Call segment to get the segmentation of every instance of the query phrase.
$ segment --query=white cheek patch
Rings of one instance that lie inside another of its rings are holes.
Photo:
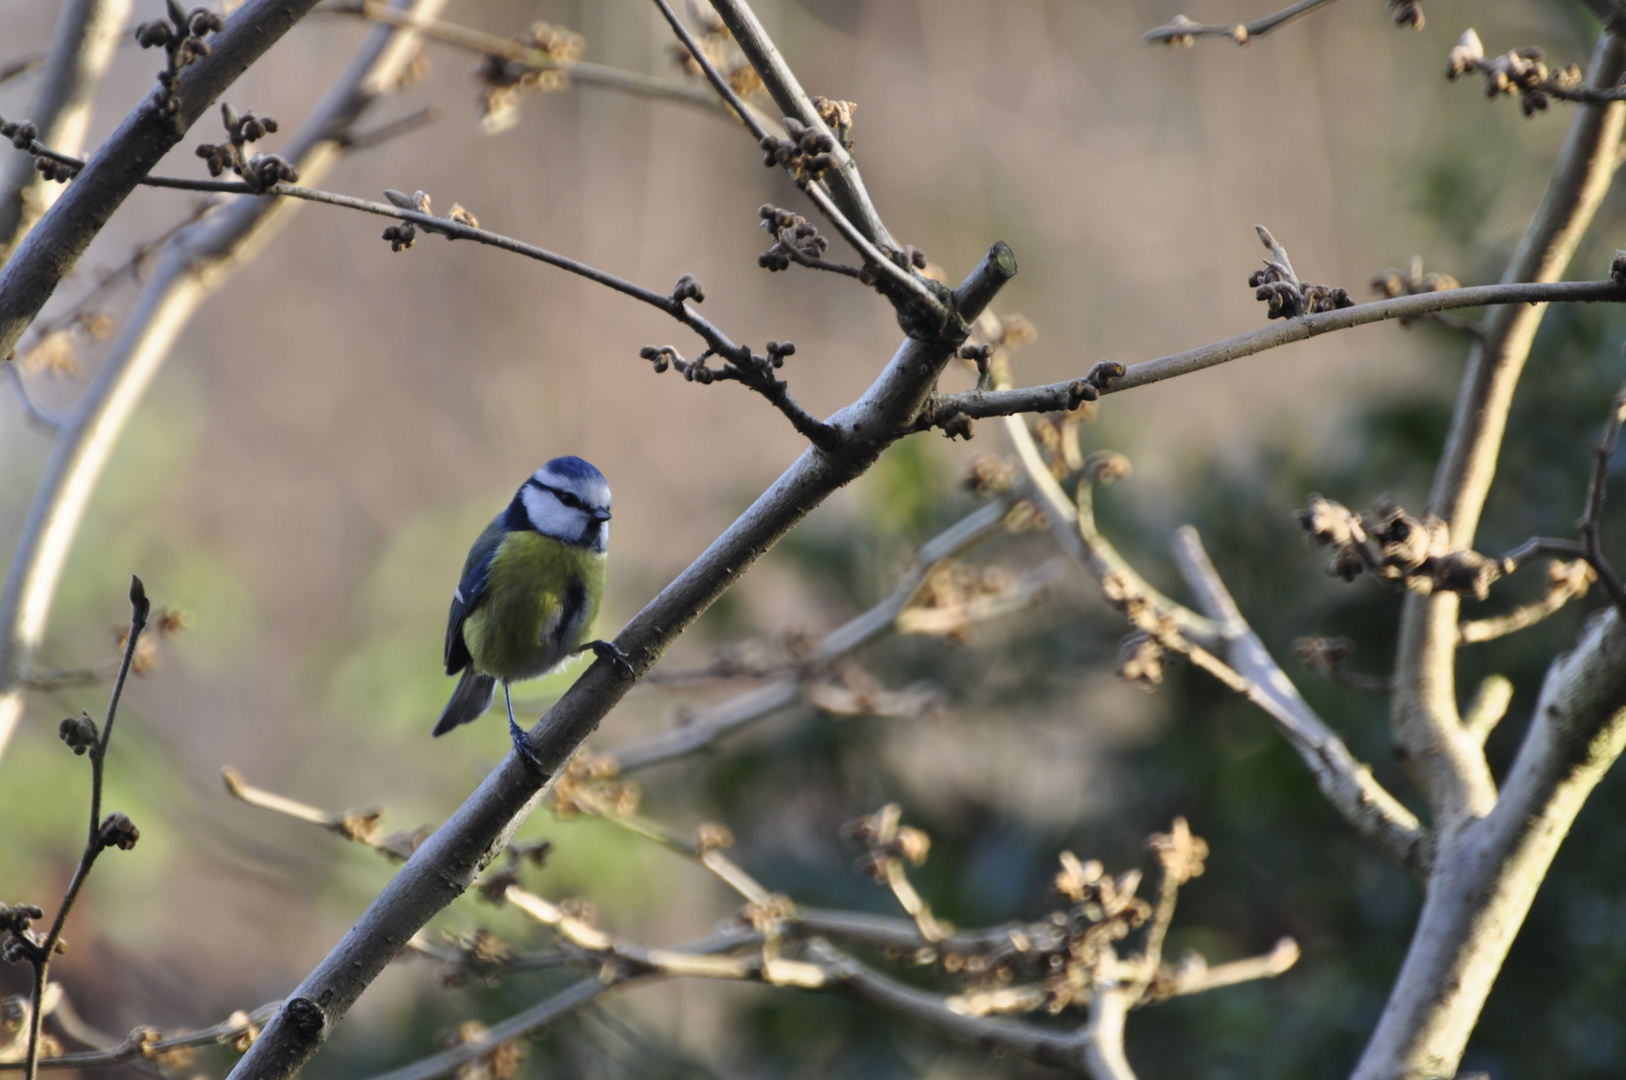
[[[527,484],[521,496],[528,518],[533,528],[543,535],[563,539],[572,539],[580,533],[580,514],[566,507],[551,492]]]

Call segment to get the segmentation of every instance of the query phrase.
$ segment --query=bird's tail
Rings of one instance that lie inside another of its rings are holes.
[[[438,737],[461,725],[477,719],[488,710],[494,699],[496,679],[489,675],[477,673],[471,665],[465,668],[461,678],[433,731],[433,735]]]

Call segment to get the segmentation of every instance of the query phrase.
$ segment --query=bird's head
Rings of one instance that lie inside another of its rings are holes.
[[[553,459],[536,471],[520,490],[519,498],[530,526],[543,535],[600,552],[606,550],[612,494],[605,479],[598,469],[579,457],[566,456]]]

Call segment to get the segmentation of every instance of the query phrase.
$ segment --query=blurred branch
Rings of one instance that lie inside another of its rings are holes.
[[[108,1049],[89,1052],[69,1053],[41,1060],[38,1067],[42,1070],[91,1068],[122,1065],[151,1059],[175,1050],[225,1043],[238,1043],[250,1040],[257,1035],[259,1026],[274,1014],[282,1002],[272,1002],[246,1013],[240,1010],[220,1023],[199,1031],[162,1037],[153,1029],[139,1026],[128,1038]],[[21,1062],[0,1062],[0,1071],[23,1069]]]
[[[1003,501],[986,505],[924,544],[892,593],[880,603],[824,637],[798,665],[794,674],[717,706],[676,729],[609,751],[624,773],[662,763],[706,748],[725,736],[804,700],[805,683],[833,662],[892,629],[936,567],[1002,530],[1009,508]]]
[[[208,44],[208,54],[179,70],[172,87],[156,86],[100,146],[87,165],[0,270],[0,357],[10,352],[26,328],[110,217],[139,183],[221,93],[314,6],[317,0],[246,0]]]
[[[87,838],[81,856],[48,933],[41,940],[25,924],[14,921],[5,927],[12,943],[6,950],[8,960],[25,959],[32,964],[34,975],[29,1017],[28,1042],[23,1070],[25,1080],[34,1080],[39,1062],[44,1003],[50,964],[55,954],[64,949],[62,934],[81,889],[100,853],[111,846],[127,850],[136,844],[140,833],[123,813],[113,813],[104,820],[101,814],[106,756],[122,695],[140,637],[146,626],[151,607],[139,577],[132,577],[130,592],[131,614],[122,658],[100,733],[88,715],[62,721],[61,737],[78,754],[88,753],[92,772]]]
[[[1189,46],[1200,36],[1228,36],[1240,45],[1247,45],[1252,39],[1330,2],[1332,0],[1300,0],[1282,10],[1246,23],[1222,24],[1197,24],[1183,15],[1178,15],[1169,23],[1146,32],[1141,40],[1148,43],[1164,43],[1174,46]]]
[[[1549,302],[1578,303],[1626,303],[1626,286],[1610,281],[1514,282],[1438,291],[1375,301],[1331,311],[1300,316],[1203,347],[1127,366],[1125,374],[1100,390],[1101,394],[1116,393],[1173,378],[1334,331],[1384,321],[1412,318],[1440,310],[1498,305],[1497,312],[1525,313]],[[938,409],[953,409],[973,418],[1065,410],[1078,407],[1078,379],[1019,389],[1004,388],[932,395]]]
[[[534,71],[557,71],[576,82],[697,106],[727,115],[729,110],[708,92],[688,84],[589,62],[561,58],[521,41],[410,12],[375,0],[334,3],[316,9],[318,14],[352,15],[393,26],[415,30],[425,38],[451,45],[479,54],[512,61]]]
[[[1555,559],[1549,563],[1549,589],[1541,599],[1500,616],[1462,622],[1458,628],[1458,639],[1460,644],[1473,644],[1495,639],[1533,626],[1559,610],[1571,600],[1585,595],[1596,575],[1590,563],[1584,559],[1565,562]]]
[[[1247,683],[1246,695],[1268,713],[1314,774],[1321,791],[1347,821],[1387,856],[1414,875],[1426,878],[1433,856],[1431,835],[1411,812],[1374,779],[1369,768],[1354,759],[1344,742],[1314,713],[1247,624],[1203,548],[1196,530],[1186,525],[1175,532],[1174,552],[1178,568],[1206,612],[1221,626],[1225,659]]]
[[[27,55],[0,65],[0,86],[43,65],[46,59],[44,54]]]
[[[43,76],[30,105],[30,119],[43,141],[75,154],[81,148],[88,125],[97,87],[112,57],[131,6],[130,0],[67,0],[62,5],[44,65]],[[10,153],[0,169],[0,266],[53,201],[58,189],[46,183],[28,158]]]
[[[117,440],[185,324],[204,299],[247,263],[290,217],[293,205],[280,200],[239,200],[174,235],[164,246],[153,272],[97,374],[68,413],[37,486],[0,593],[0,756],[23,711],[22,675],[43,634],[62,569],[86,507]],[[288,140],[282,153],[309,177],[321,177],[338,157],[338,142],[374,100],[396,84],[412,53],[411,33],[378,26],[303,125]],[[212,55],[184,70],[193,74],[217,56],[235,56],[244,66],[254,58],[241,43],[228,52],[221,40],[239,25],[246,27],[236,40],[263,50],[259,12],[273,3],[255,0],[234,15],[225,33],[217,36]],[[137,139],[148,123],[138,109],[121,135],[110,139],[69,187],[80,186],[106,154],[119,152],[120,138]],[[69,193],[26,243],[62,233],[45,231],[51,219],[91,212]],[[417,0],[413,10],[433,13],[444,0]],[[20,252],[5,268],[4,274],[20,273],[25,254]],[[214,87],[187,73],[181,86]],[[100,188],[90,188],[90,207],[95,206]],[[0,295],[6,294],[6,277],[0,277]],[[149,99],[147,109],[157,110],[157,99]]]

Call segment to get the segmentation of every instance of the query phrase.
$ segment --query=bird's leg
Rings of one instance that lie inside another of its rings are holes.
[[[545,773],[546,771],[530,745],[527,733],[521,729],[515,720],[508,681],[505,678],[502,682],[505,698],[510,734],[515,751],[538,773]]]
[[[612,642],[601,640],[594,640],[577,647],[572,653],[578,654],[589,650],[593,652],[596,658],[609,661],[621,669],[630,678],[635,678],[636,674],[630,660],[622,650]]]

